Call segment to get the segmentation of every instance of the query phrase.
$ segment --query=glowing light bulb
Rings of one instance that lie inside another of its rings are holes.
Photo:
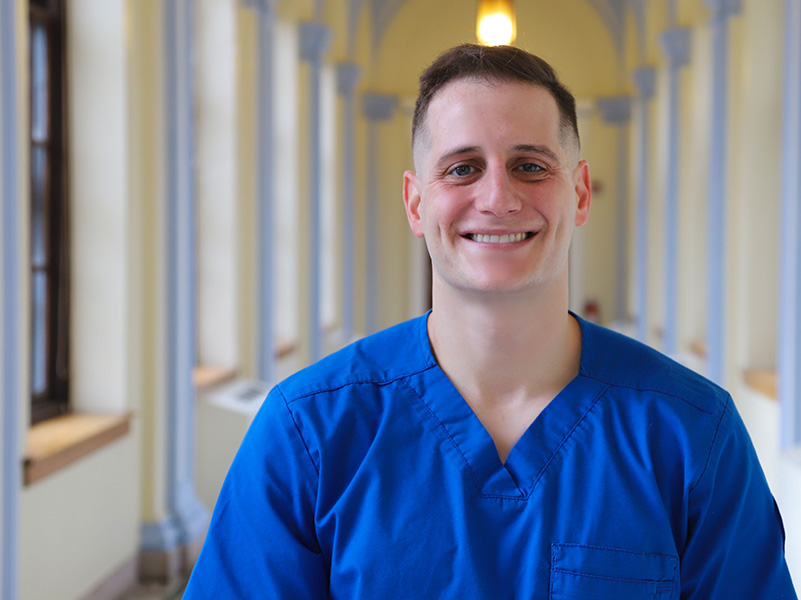
[[[516,34],[515,12],[512,0],[480,0],[478,9],[477,26],[476,31],[479,43],[486,45],[507,45],[514,41]]]
[[[478,38],[481,43],[488,46],[507,45],[513,40],[514,34],[514,29],[510,18],[506,14],[496,13],[484,17],[479,24],[478,29]]]

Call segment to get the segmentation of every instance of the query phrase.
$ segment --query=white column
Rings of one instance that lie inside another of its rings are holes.
[[[356,217],[355,200],[355,121],[356,115],[354,91],[362,73],[360,67],[353,63],[343,63],[337,66],[337,84],[338,92],[342,96],[344,117],[342,155],[343,207],[343,272],[343,332],[346,340],[354,336],[355,308],[355,231],[354,226]]]
[[[649,114],[650,102],[654,95],[656,82],[655,69],[645,66],[637,69],[634,73],[634,81],[638,91],[637,108],[637,141],[636,186],[635,265],[635,334],[640,341],[647,342],[648,334],[648,232],[649,210],[650,158],[650,123]]]
[[[366,334],[376,333],[378,327],[378,243],[377,230],[378,226],[379,180],[380,165],[379,161],[380,147],[378,139],[378,127],[381,122],[390,120],[398,103],[398,98],[391,95],[368,93],[363,96],[363,111],[368,120],[368,141],[367,154],[368,158],[367,173],[367,207],[366,224],[367,234],[366,253],[367,265],[365,282],[366,292]]]
[[[16,600],[19,592],[19,500],[21,480],[20,431],[20,411],[21,383],[19,377],[20,369],[22,313],[19,300],[22,279],[19,266],[25,262],[20,253],[20,205],[21,199],[19,176],[19,125],[21,118],[17,98],[19,92],[17,30],[19,3],[14,0],[0,0],[0,138],[2,142],[0,149],[0,245],[0,309],[2,313],[0,324],[0,389],[2,440],[0,447],[0,461],[2,490],[0,532],[0,599],[5,600]]]
[[[725,330],[727,302],[726,295],[726,245],[728,160],[729,69],[729,18],[740,11],[740,0],[705,0],[712,14],[710,22],[712,42],[712,78],[710,128],[708,210],[708,271],[707,338],[707,377],[718,383],[722,383],[725,375]]]
[[[780,244],[780,278],[778,349],[778,390],[781,414],[781,445],[784,450],[801,444],[801,348],[801,230],[801,125],[801,0],[785,0],[786,10],[783,129],[784,133],[782,157],[782,167]]]
[[[310,172],[310,208],[311,230],[309,234],[310,255],[309,278],[309,358],[312,363],[322,358],[323,348],[323,330],[321,300],[322,262],[321,251],[322,229],[322,166],[324,159],[323,155],[321,131],[322,119],[322,79],[323,57],[330,44],[332,33],[328,27],[318,23],[302,23],[300,27],[301,58],[310,63],[310,106],[309,117],[310,153],[309,164],[316,166]]]
[[[629,195],[628,191],[629,179],[629,142],[628,129],[631,113],[631,99],[626,96],[599,99],[597,104],[605,122],[615,125],[617,130],[617,162],[618,166],[617,181],[616,220],[615,300],[614,321],[624,321],[627,316],[627,302],[629,251],[629,210],[628,205]]]
[[[681,129],[681,86],[680,75],[682,67],[689,63],[691,47],[691,30],[677,27],[665,31],[660,38],[663,50],[668,60],[668,103],[666,189],[666,202],[665,225],[666,230],[665,275],[665,315],[663,349],[667,355],[676,356],[678,349],[678,252],[679,180],[680,172],[679,149],[679,137]]]
[[[191,0],[167,0],[164,4],[165,48],[166,192],[165,236],[167,240],[166,299],[166,331],[167,351],[166,356],[167,414],[166,435],[167,518],[160,523],[144,523],[142,529],[142,548],[144,553],[174,553],[180,548],[188,549],[198,542],[208,523],[209,513],[196,494],[194,484],[195,428],[195,393],[192,377],[195,360],[195,252],[196,248],[194,162],[195,124],[192,64],[192,46],[193,8]],[[194,557],[184,552],[182,567],[188,570]]]
[[[232,367],[242,364],[239,357],[240,281],[241,262],[238,224],[242,221],[237,191],[237,116],[239,105],[237,78],[237,25],[239,4],[228,0],[193,0],[196,13],[197,32],[194,52],[198,66],[196,91],[197,105],[197,204],[198,236],[197,261],[198,283],[197,296],[198,364],[203,366]]]

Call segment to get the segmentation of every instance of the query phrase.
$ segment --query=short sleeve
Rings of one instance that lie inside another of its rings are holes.
[[[688,541],[681,558],[682,600],[725,600],[740,598],[775,600],[796,598],[784,554],[784,534],[781,518],[762,471],[747,431],[730,398],[728,399],[703,471],[689,494]]]
[[[213,599],[291,598],[300,600],[328,598],[328,575],[316,536],[314,521],[314,509],[317,490],[317,472],[287,404],[279,389],[275,388],[267,398],[248,431],[227,475],[213,513],[208,534],[184,595],[184,600]]]

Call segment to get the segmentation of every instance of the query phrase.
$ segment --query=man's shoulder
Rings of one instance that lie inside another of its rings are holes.
[[[428,346],[426,327],[427,314],[396,325],[372,335],[360,339],[292,375],[277,386],[288,402],[327,392],[333,392],[354,385],[387,385],[427,369],[435,364]]]
[[[654,349],[625,335],[582,320],[582,337],[586,353],[582,361],[582,374],[615,387],[643,393],[651,393],[675,398],[693,406],[697,409],[718,416],[722,414],[729,400],[729,394],[714,382]]]

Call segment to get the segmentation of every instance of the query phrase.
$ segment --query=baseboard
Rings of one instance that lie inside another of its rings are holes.
[[[169,586],[179,578],[188,576],[191,572],[201,551],[208,527],[206,527],[194,540],[185,545],[179,546],[166,550],[149,549],[140,551],[139,560],[139,578],[141,583],[157,583]]]
[[[168,550],[141,550],[139,556],[139,580],[144,583],[156,583],[167,585],[176,580],[184,571],[182,563],[184,562],[182,554],[183,547],[177,546]]]
[[[115,600],[119,598],[126,592],[135,586],[138,580],[138,558],[134,556],[102,582],[93,590],[81,599],[84,600]]]
[[[202,535],[200,535],[193,541],[182,547],[183,560],[182,569],[184,575],[189,576],[198,558],[204,542],[208,529],[208,525],[203,531]]]

